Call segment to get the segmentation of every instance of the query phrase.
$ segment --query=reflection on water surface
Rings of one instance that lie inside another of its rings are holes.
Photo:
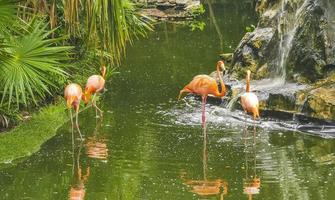
[[[280,200],[286,199],[317,200],[331,200],[335,198],[335,141],[306,135],[279,127],[270,128],[277,123],[262,121],[266,126],[256,126],[255,138],[253,121],[243,124],[243,119],[238,112],[230,113],[219,105],[207,105],[208,122],[206,131],[207,141],[200,123],[200,103],[189,98],[184,102],[176,102],[178,92],[194,75],[213,72],[220,51],[231,52],[244,34],[246,26],[256,23],[250,4],[238,4],[234,1],[217,1],[212,8],[224,42],[221,50],[217,33],[208,13],[205,18],[206,24],[205,30],[191,32],[189,27],[181,25],[165,24],[158,25],[157,32],[151,33],[148,38],[135,42],[133,46],[127,48],[127,56],[120,69],[121,73],[114,76],[111,85],[107,86],[108,90],[102,97],[100,107],[105,111],[102,121],[97,120],[93,109],[85,110],[80,116],[81,130],[86,139],[81,146],[76,139],[73,152],[70,124],[65,124],[58,132],[57,136],[46,143],[39,152],[16,165],[7,166],[0,169],[0,199],[56,199],[67,199],[73,193],[87,200],[142,199],[155,200],[186,199],[220,199],[241,200],[245,199]]]

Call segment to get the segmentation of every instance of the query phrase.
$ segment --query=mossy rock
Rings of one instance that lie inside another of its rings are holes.
[[[268,69],[265,64],[267,63],[263,61],[271,51],[270,49],[275,32],[275,29],[271,28],[258,28],[252,32],[245,35],[235,51],[233,56],[232,65],[230,72],[234,74],[235,77],[240,79],[245,77],[246,71],[250,70],[254,73],[260,72],[264,73],[260,76],[255,76],[255,79],[264,78],[267,73]],[[263,67],[260,71],[258,70]]]
[[[312,90],[309,94],[306,102],[304,105],[304,112],[313,117],[321,119],[329,119],[334,120],[335,118],[335,84],[334,84],[327,87],[322,87]]]
[[[261,66],[261,67],[257,69],[256,75],[256,79],[261,79],[265,78],[269,76],[269,72],[268,65],[266,62],[265,64]]]
[[[233,53],[223,53],[219,55],[221,59],[225,62],[230,63],[231,62],[233,57]]]

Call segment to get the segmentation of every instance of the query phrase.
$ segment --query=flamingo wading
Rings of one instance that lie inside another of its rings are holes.
[[[104,89],[105,83],[106,66],[102,66],[101,71],[101,75],[93,75],[88,78],[85,88],[85,93],[84,91],[83,99],[85,102],[86,105],[88,103],[90,99],[92,94],[94,94],[91,101],[93,106],[95,107],[96,111],[99,110],[101,116],[102,114],[102,110],[97,106],[95,100],[94,102],[97,93]],[[97,115],[97,112],[96,113]]]
[[[249,70],[247,71],[246,80],[246,91],[241,97],[241,103],[243,108],[246,113],[252,113],[254,121],[257,118],[259,118],[259,103],[258,98],[254,93],[250,92],[250,79],[251,71]]]
[[[205,106],[207,99],[207,95],[212,95],[220,98],[226,95],[226,89],[223,80],[221,76],[220,71],[225,71],[225,66],[223,61],[218,61],[216,67],[221,87],[221,93],[219,90],[217,83],[217,81],[213,78],[207,75],[198,75],[194,77],[192,81],[188,84],[180,91],[178,100],[180,99],[183,93],[191,93],[195,94],[203,96],[202,97],[202,123],[204,126],[205,120]]]
[[[66,100],[67,104],[67,108],[69,109],[72,127],[73,127],[73,123],[72,108],[75,110],[76,120],[76,126],[80,135],[80,138],[83,139],[79,128],[78,117],[79,107],[82,96],[82,89],[80,85],[74,83],[70,83],[72,84],[67,85],[64,91],[64,96]]]

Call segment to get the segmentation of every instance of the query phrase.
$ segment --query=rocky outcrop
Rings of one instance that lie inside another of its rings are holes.
[[[274,44],[273,38],[274,40],[275,29],[270,27],[271,28],[257,28],[255,31],[247,33],[243,38],[233,55],[231,72],[236,76],[234,77],[244,77],[246,73],[247,69],[249,69],[253,72],[257,74],[257,79],[261,79],[268,76],[268,71],[267,58],[271,56],[271,51],[268,50],[273,42]]]
[[[258,0],[256,10],[260,16],[257,27],[251,32],[246,33],[233,54],[229,72],[235,79],[244,79],[247,69],[251,70],[253,75],[252,79],[266,79],[254,82],[254,90],[260,98],[260,106],[262,110],[278,111],[288,113],[292,113],[324,120],[335,120],[335,11],[335,1],[329,0]],[[232,86],[232,100],[245,90],[237,85]],[[274,83],[278,77],[282,82],[277,84]]]
[[[296,31],[292,43],[292,47],[287,59],[287,70],[289,75],[298,74],[303,77],[312,82],[316,81],[317,79],[324,78],[327,74],[328,68],[330,67],[334,68],[335,49],[332,44],[334,39],[332,35],[335,30],[330,26],[335,22],[331,18],[327,16],[327,8],[335,8],[335,1],[332,1],[331,5],[327,5],[326,0],[320,0],[318,1],[308,1],[304,7],[304,11],[301,15],[302,20],[297,23]],[[327,31],[333,29],[330,33]]]
[[[303,112],[310,116],[321,119],[335,119],[335,73],[331,73],[328,78],[319,81],[312,86],[310,90],[306,90],[301,93],[303,98],[300,99],[305,99],[301,102],[302,108],[302,112]]]
[[[146,15],[155,18],[159,20],[172,20],[191,19],[195,17],[199,14],[201,14],[201,8],[199,11],[200,5],[200,0],[132,0],[136,3],[142,7],[141,12]]]
[[[305,103],[303,111],[304,111],[309,115],[316,118],[325,119],[335,119],[335,84],[334,84],[327,87],[322,87],[312,90],[309,94]]]
[[[260,15],[260,19],[256,29],[252,32],[246,34],[237,48],[234,54],[232,65],[232,71],[238,78],[242,78],[246,68],[250,68],[253,72],[257,73],[256,78],[260,79],[272,75],[285,75],[287,80],[294,80],[300,82],[308,82],[313,83],[319,79],[326,78],[329,71],[335,70],[335,1],[327,0],[259,0],[257,4],[256,9]],[[260,75],[259,70],[263,72]]]

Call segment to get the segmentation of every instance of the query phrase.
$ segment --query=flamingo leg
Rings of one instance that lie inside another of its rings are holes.
[[[72,109],[69,109],[70,116],[72,128],[73,128],[74,125],[73,120]]]
[[[72,127],[71,131],[72,135],[72,147],[73,159],[72,174],[73,175],[74,174],[75,162],[75,158],[74,157],[75,153],[74,138],[74,133],[73,124]],[[71,117],[72,124],[73,122],[72,118]],[[71,111],[71,115],[72,117],[72,112]]]
[[[205,108],[207,96],[202,96],[202,126],[204,127],[206,122],[205,113]]]
[[[95,100],[96,95],[95,93],[92,99],[92,104],[94,108],[95,106],[96,112],[96,117],[98,117],[97,112],[98,110],[100,112],[100,116],[102,116],[103,111],[96,105],[96,101]]]
[[[80,135],[81,140],[83,140],[83,139],[79,126],[78,120],[79,106],[76,108],[76,126],[78,131]]]
[[[253,140],[253,145],[256,145],[256,126],[254,124],[254,131],[253,136],[254,142]]]

